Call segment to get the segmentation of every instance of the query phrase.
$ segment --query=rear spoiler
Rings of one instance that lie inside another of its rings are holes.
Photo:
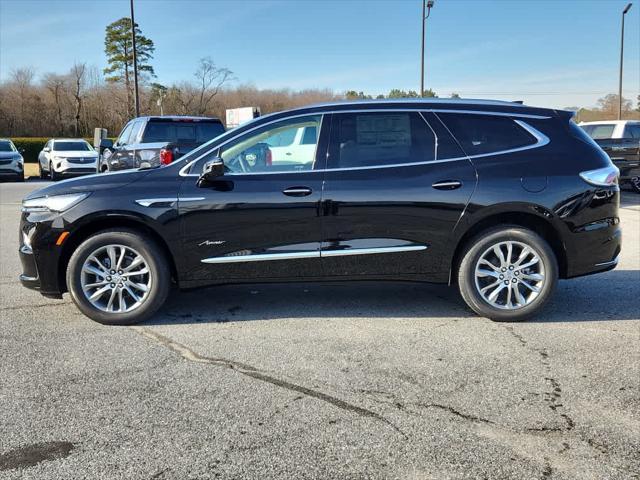
[[[569,121],[575,117],[577,113],[576,111],[564,110],[555,110],[556,115],[562,119]]]

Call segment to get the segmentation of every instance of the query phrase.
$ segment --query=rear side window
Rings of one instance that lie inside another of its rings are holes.
[[[615,124],[600,124],[598,125],[583,125],[582,128],[592,139],[597,140],[608,139],[612,138],[615,127]]]
[[[329,168],[352,168],[414,163],[435,160],[435,136],[424,120],[418,113],[400,112],[382,112],[380,113],[356,113],[334,114],[331,131]]]
[[[519,125],[512,118],[494,115],[470,114],[438,113],[439,117],[456,138],[468,155],[475,155],[495,153],[529,146],[536,143],[536,138]]]

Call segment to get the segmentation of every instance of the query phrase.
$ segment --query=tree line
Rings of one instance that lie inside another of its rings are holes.
[[[129,18],[122,18],[107,26],[105,32],[105,50],[108,66],[102,71],[83,62],[75,63],[66,74],[48,73],[37,77],[34,68],[26,67],[14,69],[6,80],[0,83],[0,136],[20,137],[39,136],[91,136],[95,127],[105,127],[111,136],[117,135],[124,124],[134,116],[133,87],[133,48],[131,40],[132,25]],[[194,68],[191,79],[164,85],[158,82],[151,62],[155,49],[154,41],[144,36],[136,23],[136,49],[140,86],[141,115],[156,115],[163,114],[216,116],[224,121],[226,109],[247,106],[258,106],[264,114],[319,102],[345,100],[379,98],[406,98],[419,97],[419,92],[394,89],[385,94],[371,95],[355,90],[339,93],[326,89],[293,90],[289,89],[260,89],[250,85],[229,86],[237,80],[230,69],[218,66],[210,57],[201,58]],[[600,99],[595,109],[569,108],[578,111],[578,120],[614,119],[617,113],[617,95],[611,94]],[[640,118],[640,95],[635,109],[630,100],[623,99],[623,118]],[[429,89],[424,92],[426,97],[437,97],[436,93]],[[450,98],[459,98],[458,93],[451,93]]]

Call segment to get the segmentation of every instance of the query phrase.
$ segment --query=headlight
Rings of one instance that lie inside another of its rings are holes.
[[[49,211],[54,212],[62,212],[72,207],[89,196],[89,193],[80,193],[78,194],[71,194],[57,195],[26,200],[23,200],[22,205],[22,212],[45,212]]]
[[[67,159],[64,157],[55,156],[54,155],[53,160],[58,161],[63,161]]]

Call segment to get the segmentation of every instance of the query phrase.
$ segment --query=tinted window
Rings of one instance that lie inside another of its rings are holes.
[[[301,128],[311,128],[319,130],[321,119],[320,115],[314,115],[285,120],[265,126],[257,130],[241,136],[224,146],[221,154],[227,170],[232,173],[246,173],[270,171],[304,171],[312,169],[315,160],[317,143],[301,145],[293,142]]]
[[[331,132],[329,164],[329,168],[345,168],[379,166],[429,161],[435,159],[435,136],[419,113],[387,112],[383,113],[356,113],[334,114]]]
[[[90,146],[87,142],[81,141],[55,141],[53,145],[53,151],[88,151],[92,150]]]
[[[507,117],[492,115],[469,114],[438,113],[438,115],[456,138],[468,155],[476,155],[509,150],[524,147],[536,143],[536,139],[512,119]]]
[[[581,126],[590,137],[596,140],[601,139],[611,139],[615,128],[615,124],[600,124],[598,125],[585,125]]]
[[[224,128],[220,122],[187,122],[189,121],[180,122],[152,121],[147,124],[142,140],[144,143],[165,142],[174,142],[183,144],[188,143],[188,144],[203,143],[219,135],[224,132]]]
[[[624,138],[629,138],[640,139],[640,124],[628,124],[625,128]]]
[[[14,148],[12,143],[8,141],[0,141],[0,152],[11,152],[15,151],[15,148]]]
[[[306,127],[304,131],[303,137],[301,143],[306,145],[309,144],[315,144],[317,141],[317,129],[314,127]]]

